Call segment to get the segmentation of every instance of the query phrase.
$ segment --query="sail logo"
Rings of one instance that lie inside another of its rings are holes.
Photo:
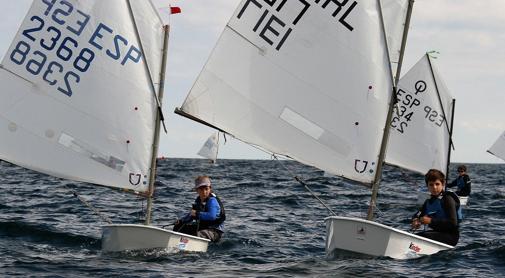
[[[142,175],[141,174],[129,173],[129,180],[130,184],[134,186],[138,186],[140,184]]]
[[[367,171],[369,165],[369,161],[365,160],[355,159],[354,166],[354,168],[356,172],[361,174]],[[368,171],[371,175],[374,171],[373,169],[369,169]],[[370,162],[370,166],[374,166],[376,162],[372,162],[371,164]]]
[[[260,38],[278,51],[280,50],[296,26],[302,19],[309,9],[315,5],[306,0],[293,0],[289,1],[285,0],[245,0],[237,15],[237,19],[247,18],[252,21],[253,25],[252,32],[257,33]],[[335,1],[325,1],[315,0],[316,5],[323,4],[319,7],[325,10],[334,9],[330,16],[337,18],[338,15],[338,22],[348,30],[353,32],[354,28],[347,22],[347,18],[358,3],[355,1],[344,0],[339,2]]]
[[[62,0],[58,1],[39,0],[35,1],[12,45],[7,55],[13,64],[15,73],[29,80],[37,77],[61,93],[69,97],[73,95],[74,89],[81,80],[82,75],[88,72],[99,54],[110,59],[115,60],[123,67],[127,62],[139,63],[142,55],[138,47],[129,43],[125,37],[119,34],[115,34],[113,29],[103,23],[94,21],[92,17],[74,6],[73,1]],[[89,29],[93,26],[98,26],[94,29]],[[106,43],[109,47],[105,48]]]
[[[411,242],[409,246],[409,249],[417,253],[418,253],[422,250],[421,249],[420,247],[416,245]]]

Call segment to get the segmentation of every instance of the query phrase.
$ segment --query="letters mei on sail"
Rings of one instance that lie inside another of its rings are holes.
[[[47,1],[35,0],[30,9],[2,62],[0,70],[0,138],[0,158],[24,167],[59,177],[143,193],[148,197],[148,211],[145,224],[150,223],[150,206],[156,167],[156,158],[160,121],[161,102],[168,35],[168,27],[164,25],[151,1],[110,1],[88,0]],[[124,225],[104,225],[101,245],[105,251],[119,251],[129,249],[158,248],[174,247],[185,250],[206,251],[208,240],[184,235],[146,225]]]
[[[274,153],[281,154],[336,175],[370,184],[374,177],[388,108],[393,88],[388,52],[382,30],[379,10],[375,1],[350,1],[344,5],[328,4],[303,1],[242,1],[227,25],[209,59],[179,111],[228,133],[245,142],[262,147]]]
[[[505,132],[503,132],[497,139],[491,147],[489,148],[488,152],[501,159],[505,161]]]

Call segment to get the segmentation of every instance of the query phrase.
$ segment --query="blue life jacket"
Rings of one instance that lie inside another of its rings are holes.
[[[219,205],[220,210],[219,212],[219,216],[214,220],[200,220],[200,222],[199,226],[200,230],[208,228],[215,228],[221,231],[224,231],[224,226],[223,224],[226,219],[226,215],[224,207],[220,199],[216,194],[212,193],[210,194],[209,199],[211,198],[215,198]],[[194,208],[195,209],[199,211],[203,211],[207,212],[209,210],[208,206],[209,202],[208,201],[203,203],[200,199],[200,197],[197,197],[195,201]]]
[[[454,193],[450,191],[444,191],[441,195],[436,198],[433,198],[426,201],[425,209],[424,214],[433,218],[443,219],[447,219],[448,217],[443,207],[443,199],[448,196],[450,196],[455,200],[456,204],[457,220],[459,224],[463,218],[462,210],[460,204],[459,197]]]

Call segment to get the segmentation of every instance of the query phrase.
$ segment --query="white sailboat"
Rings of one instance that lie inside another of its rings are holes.
[[[176,113],[229,134],[247,143],[258,146],[273,153],[286,156],[334,175],[344,177],[373,187],[374,205],[382,169],[391,117],[394,91],[393,69],[399,74],[412,2],[407,0],[388,0],[384,1],[350,1],[338,5],[332,2],[280,1],[263,2],[242,1],[225,28],[211,55],[183,104]],[[407,258],[421,254],[430,254],[452,247],[371,221],[372,212],[368,220],[334,216],[326,218],[327,228],[326,252],[331,254],[336,248],[373,255]]]
[[[497,139],[493,144],[487,151],[488,152],[493,155],[505,161],[505,130]]]
[[[390,164],[406,169],[423,174],[430,169],[439,169],[448,176],[448,170],[450,159],[455,102],[444,82],[429,53],[427,53],[401,78],[398,84],[397,98],[398,102],[393,115],[387,153],[385,161]],[[417,203],[422,204],[430,195],[423,183],[417,192]]]
[[[21,166],[58,177],[121,189],[146,197],[148,201],[147,214],[144,225],[130,224],[113,224],[102,226],[102,251],[116,251],[157,248],[193,251],[206,251],[209,240],[186,235],[151,226],[151,214],[158,145],[169,27],[163,23],[151,1],[129,1],[69,0],[64,1],[34,1],[1,65],[0,72],[0,138],[0,158]]]
[[[212,164],[216,164],[219,147],[219,132],[214,132],[216,133],[211,134],[199,151],[197,154],[201,156],[210,160]]]

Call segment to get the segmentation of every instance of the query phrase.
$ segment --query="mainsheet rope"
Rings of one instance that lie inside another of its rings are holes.
[[[90,209],[104,222],[109,223],[107,224],[112,224],[112,221],[108,217],[101,213],[98,209],[94,207],[86,200],[80,196],[77,192],[67,185],[65,185],[72,194],[77,198],[85,205]]]

